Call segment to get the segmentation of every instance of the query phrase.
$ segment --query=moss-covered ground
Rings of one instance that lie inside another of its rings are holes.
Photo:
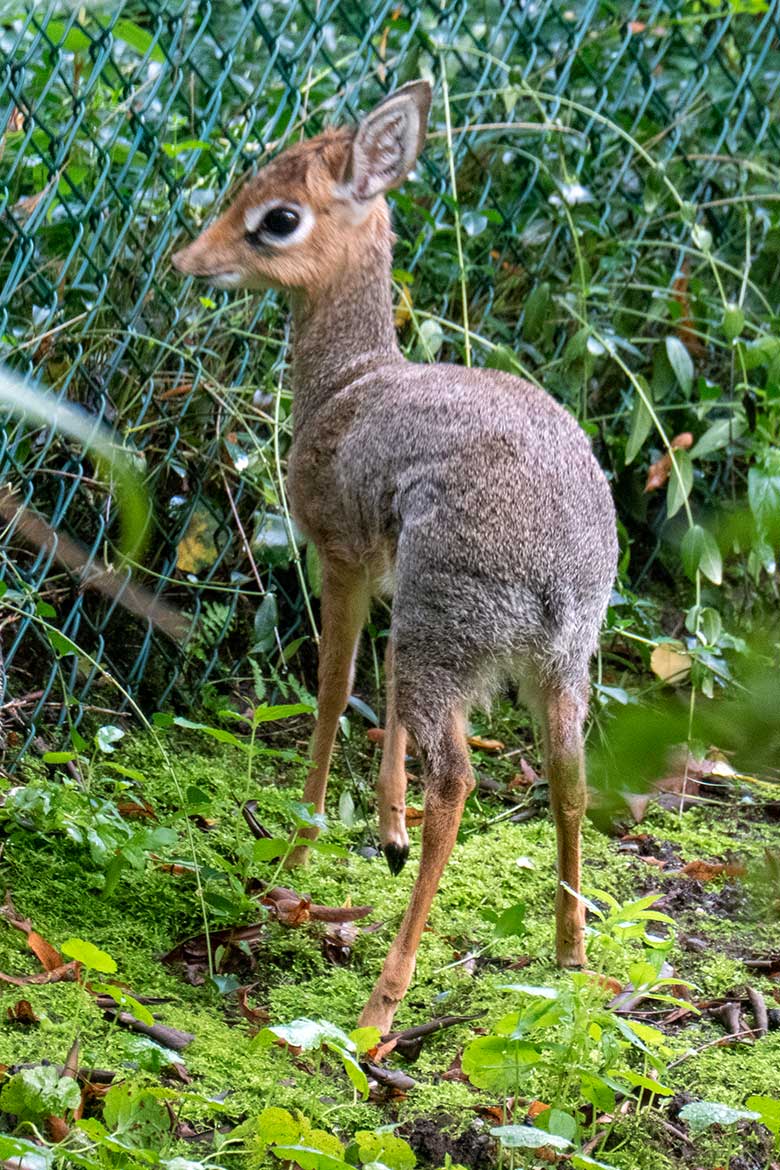
[[[474,796],[423,938],[414,983],[395,1021],[399,1029],[446,1014],[483,1015],[430,1037],[412,1065],[390,1055],[387,1065],[405,1068],[417,1082],[412,1090],[357,1101],[340,1065],[251,1044],[252,1027],[239,1012],[235,991],[220,991],[211,980],[195,987],[159,958],[176,943],[203,930],[203,910],[192,866],[192,846],[206,893],[211,928],[257,919],[258,911],[239,889],[246,876],[268,881],[275,863],[246,865],[252,838],[238,806],[247,793],[245,754],[235,748],[176,730],[165,739],[168,766],[153,735],[128,736],[110,759],[143,774],[142,794],[162,824],[177,830],[177,843],[138,869],[126,869],[111,895],[101,894],[102,868],[62,828],[37,832],[7,823],[1,878],[19,914],[56,948],[73,936],[90,941],[117,960],[117,975],[136,995],[165,997],[155,1010],[162,1022],[195,1035],[182,1057],[198,1096],[183,1109],[194,1120],[210,1118],[206,1097],[224,1102],[218,1124],[234,1124],[272,1104],[300,1110],[315,1124],[341,1135],[398,1122],[408,1136],[431,1120],[454,1135],[486,1124],[478,1110],[499,1104],[495,1094],[447,1074],[476,1028],[486,1029],[518,1003],[507,982],[559,985],[568,979],[553,964],[554,830],[546,807],[525,823],[512,823],[496,799]],[[728,797],[679,814],[652,804],[638,830],[683,861],[739,857],[746,874],[704,883],[652,865],[618,838],[586,825],[584,843],[585,883],[625,902],[656,889],[676,922],[677,940],[669,957],[679,978],[693,983],[695,1000],[710,1000],[753,985],[774,1005],[779,984],[741,960],[780,951],[776,896],[766,885],[765,852],[780,849],[780,826],[747,804],[738,783]],[[419,851],[419,828],[411,828],[411,862],[392,879],[376,846],[371,798],[372,749],[356,747],[354,741],[337,760],[328,801],[333,814],[327,839],[347,847],[347,856],[314,855],[308,867],[277,879],[326,906],[371,905],[344,966],[331,963],[323,951],[323,925],[309,922],[294,928],[269,919],[251,967],[248,955],[238,977],[252,986],[249,1001],[277,1025],[303,1016],[326,1020],[352,1030],[410,895]],[[126,1031],[108,1023],[90,995],[74,982],[2,988],[5,1009],[27,998],[40,1022],[27,1027],[4,1020],[0,1028],[0,1063],[10,1066],[45,1061],[62,1064],[78,1035],[81,1064],[140,1077]],[[704,1012],[666,1029],[676,1061],[663,1078],[675,1091],[740,1107],[751,1094],[780,1096],[780,1029],[755,1042],[718,1046],[724,1026]],[[694,1164],[692,1149],[669,1134],[662,1110],[621,1114],[600,1157],[625,1170]],[[270,758],[256,763],[248,794],[257,801],[256,817],[274,833],[288,831],[287,801],[301,790],[303,764]],[[0,922],[0,972],[21,976],[42,970],[21,932]],[[524,934],[499,940],[485,911],[499,913],[521,901],[525,907]],[[528,1099],[544,1098],[550,1075],[542,1065],[526,1083]],[[475,752],[479,774],[506,773],[512,762]],[[35,764],[22,779],[51,787],[58,769]],[[101,756],[89,782],[104,796],[113,788]],[[635,952],[625,949],[607,973],[622,983]],[[701,1139],[695,1165],[718,1166],[717,1152]],[[335,814],[340,807],[355,806],[348,828]],[[412,783],[408,802],[421,806],[422,796]],[[184,802],[203,806],[185,822]],[[505,962],[520,957],[527,961],[520,974]],[[420,1161],[437,1160],[418,1146]],[[461,1147],[454,1160],[469,1160]],[[239,1151],[229,1164],[243,1164]]]

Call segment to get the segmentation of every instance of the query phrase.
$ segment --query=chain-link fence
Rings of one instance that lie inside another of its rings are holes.
[[[631,411],[624,365],[651,375],[659,360],[643,329],[657,303],[681,329],[719,279],[768,315],[778,304],[760,277],[776,275],[778,228],[773,206],[780,146],[780,18],[775,0],[637,3],[536,0],[365,0],[133,0],[76,10],[56,3],[5,9],[0,19],[0,327],[3,360],[114,427],[143,468],[154,500],[153,538],[138,578],[187,613],[190,635],[178,646],[59,567],[52,547],[28,548],[12,522],[4,529],[2,635],[8,678],[5,703],[30,736],[37,720],[61,717],[66,695],[76,723],[86,709],[109,706],[104,671],[147,706],[196,696],[205,683],[263,667],[309,634],[306,565],[291,542],[281,485],[291,399],[284,377],[285,317],[272,297],[233,296],[183,285],[170,268],[168,255],[220,207],[238,180],[269,152],[334,120],[352,118],[401,81],[427,75],[437,87],[431,137],[418,173],[393,200],[398,234],[398,326],[413,354],[463,352],[462,282],[467,287],[468,333],[475,361],[519,364],[572,406],[596,434],[600,418]],[[103,476],[75,446],[48,430],[8,419],[2,433],[1,480],[60,531],[78,539],[99,566],[109,563],[117,521]],[[86,653],[56,659],[43,620],[55,624]],[[465,266],[457,261],[456,218],[465,244]],[[746,248],[756,263],[738,288]]]

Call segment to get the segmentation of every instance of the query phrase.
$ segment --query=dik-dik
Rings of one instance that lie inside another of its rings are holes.
[[[592,657],[616,568],[615,516],[610,491],[583,432],[564,409],[537,387],[506,373],[444,364],[418,365],[405,360],[396,341],[391,284],[392,231],[385,193],[406,179],[423,145],[431,99],[430,85],[417,80],[385,99],[355,128],[331,129],[286,150],[248,181],[229,210],[172,259],[178,269],[222,288],[280,289],[290,298],[293,325],[292,370],[294,433],[287,482],[295,520],[319,550],[323,572],[318,714],[304,798],[322,812],[333,745],[352,682],[357,643],[374,595],[392,595],[392,617],[386,657],[387,716],[378,790],[380,837],[389,868],[397,874],[408,857],[405,805],[407,739],[412,737],[424,766],[425,800],[420,866],[411,901],[359,1023],[387,1031],[413,976],[415,955],[440,878],[455,842],[465,801],[474,785],[464,730],[471,705],[483,705],[500,682],[512,681],[543,728],[546,770],[558,838],[557,960],[566,967],[585,962],[583,905],[567,890],[580,888],[580,826],[586,802],[582,739]]]

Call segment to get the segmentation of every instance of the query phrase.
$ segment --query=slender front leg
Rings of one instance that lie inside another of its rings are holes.
[[[386,705],[385,733],[377,788],[380,839],[390,872],[397,876],[408,858],[409,844],[405,813],[405,800],[407,781],[405,761],[408,734],[397,717],[393,673],[393,653],[392,640],[388,639],[385,659]]]
[[[554,690],[545,694],[544,715],[546,770],[550,791],[550,800],[556,827],[558,862],[558,883],[556,893],[556,955],[558,964],[563,967],[580,967],[586,963],[584,939],[585,914],[583,904],[569,892],[562,883],[579,893],[581,876],[581,825],[587,801],[582,728],[585,715],[585,702],[572,690]]]
[[[323,812],[330,763],[340,718],[347,704],[352,684],[358,638],[366,620],[370,598],[367,576],[363,568],[323,559],[323,579],[321,605],[322,629],[319,652],[318,687],[318,713],[312,744],[312,768],[306,780],[303,797],[304,803],[313,804],[316,812]],[[309,854],[306,846],[297,846],[287,860],[287,868],[303,863]],[[318,830],[306,828],[300,831],[298,835],[314,839]]]
[[[455,842],[466,799],[474,784],[461,719],[453,714],[433,752],[428,751],[419,736],[415,735],[426,769],[426,792],[420,866],[410,902],[399,931],[386,957],[381,974],[360,1017],[359,1026],[376,1026],[383,1034],[389,1031],[397,1007],[407,990],[414,972],[416,953],[439,882]]]

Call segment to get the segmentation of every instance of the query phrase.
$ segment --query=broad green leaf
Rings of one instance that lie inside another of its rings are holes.
[[[549,1135],[555,1135],[573,1143],[577,1133],[577,1121],[571,1114],[554,1107],[544,1112],[544,1118]]]
[[[381,1037],[381,1033],[378,1028],[371,1026],[355,1028],[349,1035],[350,1040],[355,1044],[357,1052],[362,1055],[379,1044]]]
[[[287,566],[295,555],[295,530],[291,536],[285,516],[268,510],[260,515],[252,540],[252,549],[256,556],[263,564],[276,568]]]
[[[729,418],[717,420],[702,434],[690,451],[691,458],[695,460],[712,454],[726,447],[742,435],[746,428],[746,420],[740,415]]]
[[[61,44],[66,51],[75,53],[88,51],[92,43],[91,38],[75,23],[66,33],[66,22],[59,20],[52,20],[47,23],[45,31],[47,37],[55,44]]]
[[[77,753],[70,751],[51,751],[43,754],[42,759],[44,763],[51,764],[58,764],[70,762],[78,758]]]
[[[489,352],[486,358],[485,365],[489,368],[521,376],[523,375],[523,368],[517,357],[509,347],[504,345],[495,345]]]
[[[760,1115],[761,1123],[776,1135],[780,1135],[780,1099],[759,1095],[753,1095],[747,1098],[745,1105],[747,1109],[756,1111]]]
[[[112,1136],[121,1139],[122,1144],[140,1150],[159,1149],[171,1129],[171,1118],[164,1102],[159,1101],[154,1091],[130,1086],[120,1083],[111,1086],[104,1100],[103,1119]]]
[[[355,821],[355,804],[351,793],[345,789],[340,795],[338,808],[340,821],[348,828],[354,827]]]
[[[676,335],[668,335],[665,341],[667,356],[678,383],[686,396],[690,395],[693,383],[694,369],[691,355],[681,340]]]
[[[259,1033],[257,1039],[260,1046],[265,1047],[279,1039],[291,1047],[307,1051],[317,1049],[326,1041],[331,1041],[348,1051],[354,1051],[355,1046],[346,1033],[336,1026],[327,1021],[299,1018],[286,1025],[269,1026]]]
[[[263,599],[256,612],[254,622],[254,652],[261,654],[266,654],[272,651],[276,644],[276,630],[278,623],[278,606],[275,592],[268,592]]]
[[[686,531],[681,543],[681,558],[686,574],[693,580],[697,570],[716,585],[720,585],[722,580],[722,560],[720,550],[714,536],[700,525],[694,525]]]
[[[679,1117],[686,1122],[692,1134],[699,1135],[714,1125],[725,1126],[732,1125],[743,1120],[761,1120],[761,1114],[755,1111],[735,1108],[721,1103],[708,1101],[695,1101],[687,1104],[680,1110]]]
[[[103,725],[97,731],[95,737],[95,742],[101,752],[110,754],[116,750],[112,745],[124,737],[125,733],[123,729],[114,725]]]
[[[198,730],[220,742],[240,747],[248,746],[238,737],[225,729],[215,727],[187,719],[186,717],[176,716],[172,722],[177,726],[188,729]]]
[[[351,1082],[356,1090],[364,1100],[368,1098],[368,1079],[355,1057],[340,1044],[335,1044],[326,1040],[322,1046],[339,1057]],[[351,1040],[349,1045],[354,1046]]]
[[[509,1125],[490,1128],[490,1132],[507,1148],[541,1149],[547,1147],[551,1147],[555,1149],[566,1150],[571,1148],[572,1142],[564,1137],[546,1132],[531,1126],[517,1125]]]
[[[552,305],[550,293],[550,284],[546,280],[535,285],[525,302],[522,329],[523,339],[532,342],[538,339],[543,333],[545,327],[549,322]]]
[[[117,21],[112,30],[114,36],[123,41],[143,57],[148,53],[150,60],[160,63],[165,62],[165,56],[159,45],[155,43],[155,38],[152,33],[130,20],[122,19]]]
[[[4,367],[0,366],[0,407],[34,424],[48,428],[79,443],[90,452],[102,471],[108,472],[120,504],[122,528],[121,540],[122,550],[127,557],[136,557],[142,552],[149,526],[149,506],[143,478],[131,453],[118,446],[112,432],[81,408],[50,392],[26,383]],[[73,643],[65,639],[68,644],[64,649],[54,648],[60,653],[79,653]],[[50,29],[55,22],[49,22]]]
[[[632,1087],[647,1090],[659,1096],[669,1096],[673,1095],[673,1090],[647,1076],[636,1073],[632,1070],[624,1068],[610,1070],[612,1075],[628,1082]]]
[[[303,703],[270,706],[260,705],[253,711],[252,718],[253,725],[290,718],[303,714],[311,714],[313,709],[311,705]]]
[[[92,990],[97,993],[107,995],[114,999],[119,1010],[127,1011],[141,1022],[151,1027],[154,1023],[154,1016],[145,1005],[141,1004],[138,1000],[120,987],[110,984],[92,983]]]
[[[690,494],[693,484],[693,465],[689,454],[686,450],[677,449],[672,451],[671,456],[674,465],[670,473],[667,491],[667,514],[669,518],[673,517],[681,508]]]
[[[86,968],[97,971],[103,974],[114,974],[117,970],[117,964],[113,958],[90,942],[76,938],[72,938],[63,943],[59,948],[62,954],[83,964]]]
[[[635,391],[629,435],[625,450],[625,464],[629,465],[640,451],[653,425],[653,420],[645,399],[639,392]],[[640,380],[647,399],[652,401],[652,392],[647,380],[640,376]]]
[[[284,855],[290,846],[290,844],[287,840],[276,838],[266,838],[255,841],[252,848],[253,856],[254,861],[259,862],[273,861]]]
[[[559,994],[558,990],[554,988],[543,986],[538,986],[520,983],[522,984],[516,984],[502,985],[501,990],[509,990],[519,992],[531,996],[551,1000],[557,999]]]
[[[81,652],[78,645],[60,631],[53,628],[47,628],[46,633],[49,641],[57,656],[63,656],[71,654],[79,655]]]
[[[256,1122],[256,1135],[263,1143],[292,1144],[298,1140],[300,1133],[300,1123],[286,1110],[279,1107],[267,1107],[262,1112]]]
[[[444,341],[444,335],[441,327],[438,322],[431,319],[424,319],[419,328],[419,334],[425,360],[429,361],[433,361],[441,348]]]
[[[727,341],[732,342],[742,333],[745,322],[745,316],[743,311],[736,303],[729,303],[726,307],[724,311],[722,322],[723,331]]]
[[[523,1040],[513,1040],[503,1036],[488,1036],[475,1038],[465,1048],[462,1057],[462,1071],[476,1087],[490,1089],[502,1092],[515,1085],[523,1070],[537,1064],[542,1058],[541,1052],[535,1045]]]
[[[495,922],[493,931],[495,938],[500,939],[515,937],[522,937],[528,932],[525,923],[526,907],[523,902],[509,907],[498,916]]]
[[[28,1141],[22,1138],[13,1137],[6,1134],[0,1134],[0,1159],[10,1168],[24,1170],[47,1170],[53,1164],[54,1150]]]
[[[303,1170],[355,1170],[348,1163],[332,1155],[316,1149],[302,1145],[271,1145],[270,1150],[279,1160],[292,1162]]]
[[[763,467],[752,467],[748,473],[748,500],[760,535],[773,547],[780,542],[780,453],[774,452]]]
[[[81,1089],[73,1077],[60,1077],[56,1067],[49,1065],[40,1065],[35,1067],[21,1070],[6,1080],[0,1095],[0,1108],[16,1117],[21,1121],[36,1121],[48,1115],[61,1116],[65,1110],[75,1110],[81,1102]]]
[[[378,1131],[359,1131],[355,1134],[354,1141],[357,1146],[359,1160],[366,1169],[370,1166],[379,1164],[392,1170],[413,1170],[417,1160],[414,1152],[407,1141],[393,1133],[384,1130]]]

